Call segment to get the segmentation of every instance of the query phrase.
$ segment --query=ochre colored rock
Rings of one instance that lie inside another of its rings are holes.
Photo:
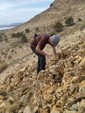
[[[69,86],[67,82],[63,85],[63,89],[65,89]]]
[[[2,85],[1,84],[0,89],[4,89],[5,87],[6,86]]]
[[[40,112],[41,113],[48,113],[50,111],[47,109],[42,109],[41,107]]]
[[[85,85],[85,80],[81,81],[81,83],[84,87]]]
[[[82,99],[80,103],[80,106],[84,108],[85,108],[85,99]]]
[[[0,95],[0,100],[4,100],[4,96]]]
[[[50,113],[58,113],[56,112],[60,113],[63,113],[63,108],[61,107],[56,107],[56,105],[54,106],[53,107]]]
[[[79,62],[82,61],[82,57],[80,55],[79,58]]]
[[[47,93],[49,94],[53,94],[55,91],[56,87],[55,86],[51,86],[53,87],[50,87],[50,89],[48,89]]]
[[[50,103],[48,104],[52,103],[52,95],[47,94],[46,96],[44,93],[44,101],[45,99],[46,103]]]
[[[78,83],[79,81],[79,77],[73,77],[73,80],[72,78],[71,83]]]
[[[48,92],[47,91],[50,87],[50,85],[46,85],[42,87],[41,86],[40,91],[44,92]]]

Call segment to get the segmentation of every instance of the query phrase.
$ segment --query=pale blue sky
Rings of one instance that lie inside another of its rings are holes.
[[[35,16],[36,15],[42,12],[51,6],[49,5],[55,0],[0,0],[0,25],[9,24],[19,22],[25,22],[29,20]]]

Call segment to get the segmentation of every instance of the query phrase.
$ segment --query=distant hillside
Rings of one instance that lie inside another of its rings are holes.
[[[32,37],[35,32],[41,33],[45,32],[46,33],[50,32],[49,33],[53,31],[53,25],[58,21],[62,22],[65,26],[65,22],[66,18],[69,18],[67,17],[71,16],[75,19],[74,20],[76,24],[78,22],[78,18],[81,18],[83,23],[85,19],[84,11],[85,13],[85,0],[80,0],[82,1],[76,0],[70,0],[72,1],[66,0],[54,0],[54,2],[50,5],[48,9],[39,14],[32,18],[28,21],[27,22],[22,24],[22,25],[15,28],[9,31],[9,33],[20,32],[25,31],[25,29],[29,29],[30,31],[31,32],[27,35],[30,37]],[[39,31],[36,31],[36,28],[39,28]]]
[[[22,22],[18,23],[14,23],[7,25],[0,25],[0,28],[9,27],[14,27],[22,24]]]

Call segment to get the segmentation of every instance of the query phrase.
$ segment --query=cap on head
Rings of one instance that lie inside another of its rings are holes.
[[[53,45],[54,47],[58,45],[56,44],[58,44],[60,40],[59,36],[55,35],[54,35],[50,37],[52,38],[51,39],[53,43]]]

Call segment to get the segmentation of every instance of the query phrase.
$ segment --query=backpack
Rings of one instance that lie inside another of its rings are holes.
[[[39,35],[35,33],[33,37],[34,38],[35,38]]]

